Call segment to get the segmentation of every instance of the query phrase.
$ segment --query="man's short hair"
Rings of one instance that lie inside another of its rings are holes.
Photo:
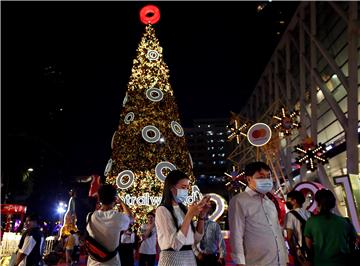
[[[103,204],[110,204],[114,202],[115,201],[116,193],[117,193],[115,188],[113,185],[109,184],[103,184],[105,185],[101,185],[98,191],[99,199],[99,201]]]
[[[27,216],[27,217],[29,221],[32,221],[39,222],[39,217],[36,213],[32,213]]]
[[[254,162],[250,163],[245,166],[245,176],[251,176],[253,175],[257,172],[262,170],[270,171],[270,167],[265,163],[260,161],[256,162]]]
[[[305,201],[305,198],[302,192],[294,190],[291,191],[287,194],[287,198],[295,199],[297,203],[301,206],[302,206]]]

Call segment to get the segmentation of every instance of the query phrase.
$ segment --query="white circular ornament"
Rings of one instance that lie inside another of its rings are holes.
[[[158,52],[155,50],[148,50],[146,57],[151,61],[158,60],[160,56]]]
[[[215,221],[219,219],[223,214],[227,208],[226,200],[221,196],[215,193],[208,193],[210,194],[205,194],[210,196],[210,201],[212,201],[215,203],[216,207],[214,212],[209,216],[209,220]]]
[[[267,124],[261,123],[257,123],[252,126],[249,129],[247,133],[247,138],[251,145],[259,147],[262,146],[266,144],[270,141],[272,133],[270,128]]]
[[[142,129],[142,136],[144,140],[150,143],[154,143],[160,140],[161,135],[160,132],[157,127],[150,125],[146,126]],[[152,132],[154,136],[150,136],[149,133]]]
[[[166,177],[163,173],[164,168],[165,169],[169,169],[170,171],[175,170],[176,170],[176,166],[171,163],[167,161],[163,161],[163,162],[158,163],[155,168],[155,174],[158,179],[162,182],[164,182],[166,178]]]
[[[135,176],[133,172],[130,170],[123,170],[125,171],[120,172],[117,177],[116,180],[116,184],[118,187],[119,188],[123,190],[127,189],[133,184]],[[127,177],[127,181],[123,180]]]
[[[125,107],[125,106],[128,101],[128,94],[127,92],[123,100],[123,107]]]
[[[111,158],[109,159],[104,172],[104,176],[109,176],[112,166],[112,160]]]
[[[128,112],[130,113],[127,113],[124,119],[125,124],[130,124],[131,121],[133,121],[135,116],[133,112]]]
[[[179,137],[183,137],[184,135],[184,131],[182,127],[178,122],[174,121],[172,121],[171,124],[172,131]]]
[[[150,88],[146,90],[146,97],[150,100],[154,102],[158,102],[162,100],[163,98],[163,93],[160,89],[156,88]]]

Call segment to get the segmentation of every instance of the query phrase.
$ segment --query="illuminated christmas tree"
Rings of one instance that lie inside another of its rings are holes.
[[[169,70],[163,59],[163,50],[155,35],[155,31],[151,23],[147,23],[146,30],[137,49],[137,55],[133,62],[132,71],[123,103],[118,130],[114,133],[111,144],[112,155],[105,170],[105,174],[108,183],[116,185],[120,196],[136,215],[137,221],[145,219],[148,211],[155,209],[160,202],[165,177],[170,170],[176,169],[183,170],[193,181],[192,164],[191,157],[187,147],[183,129],[180,123],[178,110],[172,88],[169,82]]]

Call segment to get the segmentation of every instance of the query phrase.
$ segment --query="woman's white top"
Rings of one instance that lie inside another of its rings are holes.
[[[195,235],[190,224],[188,232],[186,237],[181,230],[176,228],[171,214],[166,207],[160,206],[156,209],[155,222],[158,238],[158,243],[161,250],[172,248],[176,251],[179,251],[183,245],[192,245],[200,241],[204,235],[197,232],[196,230]],[[183,222],[185,215],[182,211],[179,206],[173,206],[174,210],[174,214],[177,219],[179,229]]]

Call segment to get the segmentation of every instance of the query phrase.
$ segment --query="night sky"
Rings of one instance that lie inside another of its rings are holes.
[[[6,193],[10,192],[8,203],[25,201],[32,210],[42,211],[43,215],[60,199],[67,200],[66,191],[74,185],[75,176],[102,175],[107,161],[111,154],[110,144],[112,135],[118,125],[121,108],[137,47],[145,28],[139,19],[139,11],[143,5],[155,2],[112,2],[2,2],[2,170],[2,202]],[[198,118],[229,117],[229,111],[239,112],[253,89],[297,6],[298,2],[263,2],[263,11],[257,12],[258,2],[156,2],[161,12],[160,22],[154,27],[164,52],[164,58],[170,69],[170,79],[177,101],[184,126],[191,126],[192,120]],[[35,169],[23,183],[22,174],[30,167]]]

